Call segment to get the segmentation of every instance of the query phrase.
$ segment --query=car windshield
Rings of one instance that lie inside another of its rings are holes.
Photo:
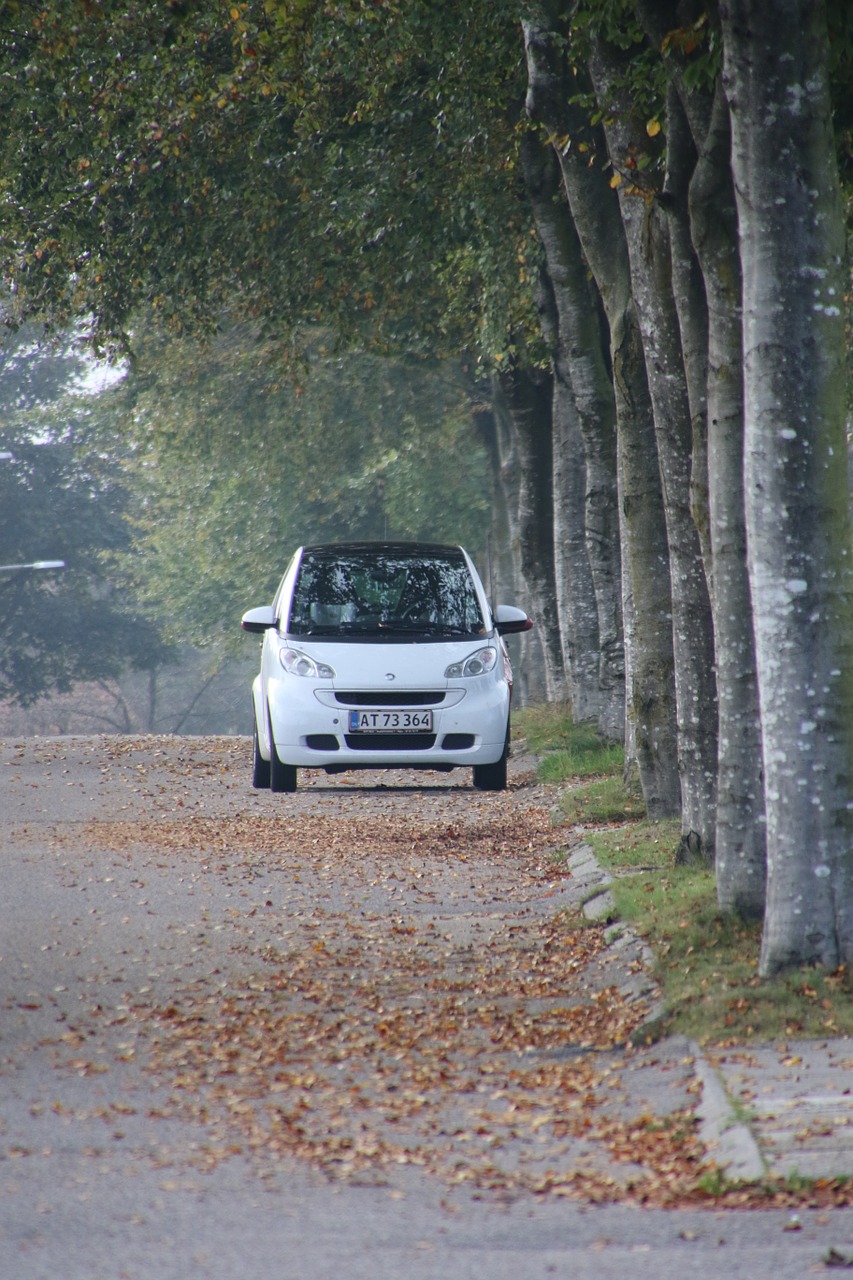
[[[294,590],[287,629],[290,634],[325,636],[369,635],[388,639],[405,635],[470,637],[485,633],[484,622],[469,570],[462,554],[451,551],[440,555],[399,551],[378,553],[359,549],[305,551]]]

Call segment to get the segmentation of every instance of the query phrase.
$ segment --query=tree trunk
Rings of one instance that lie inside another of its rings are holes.
[[[737,234],[737,213],[729,163],[731,143],[728,107],[721,83],[717,88],[710,125],[691,185],[690,202],[693,237],[702,266],[709,307],[708,425],[709,437],[709,490],[719,722],[716,853],[718,903],[724,912],[734,911],[746,918],[761,916],[765,903],[766,865],[761,728],[747,559],[743,480],[744,450],[741,301],[741,282]]]
[[[670,84],[667,94],[667,174],[663,201],[668,223],[672,272],[672,290],[678,322],[692,434],[689,486],[691,514],[697,529],[706,578],[710,589],[712,575],[712,549],[710,521],[707,394],[708,388],[708,305],[701,267],[692,239],[689,204],[690,185],[698,161],[696,144],[675,86]]]
[[[556,603],[554,563],[552,483],[552,377],[538,370],[516,366],[499,372],[493,380],[495,414],[503,416],[506,426],[512,433],[519,466],[517,540],[516,558],[524,585],[528,610],[536,625],[542,645],[544,688],[546,701],[564,701],[568,697]]]
[[[763,914],[766,864],[761,734],[748,577],[743,490],[743,436],[741,284],[735,201],[730,164],[731,140],[727,105],[720,81],[712,92],[684,85],[685,57],[673,46],[666,61],[672,78],[667,121],[667,152],[683,146],[683,125],[671,99],[675,88],[698,155],[690,184],[688,201],[690,237],[701,268],[705,296],[699,301],[685,271],[679,272],[676,289],[694,429],[692,507],[702,544],[712,601],[718,701],[718,761],[715,847],[718,902],[722,910],[751,918]],[[700,18],[705,8],[700,0],[686,6],[678,0],[638,0],[638,9],[649,40],[659,48],[668,32]],[[688,340],[700,312],[707,319],[706,386],[696,387],[699,334]],[[680,197],[669,211],[674,264],[684,257]],[[706,443],[701,445],[699,420],[704,418]],[[707,464],[707,495],[703,492],[702,469]]]
[[[633,293],[638,312],[660,464],[671,571],[672,617],[679,756],[682,800],[682,840],[679,857],[713,859],[717,762],[717,712],[710,598],[697,529],[691,511],[692,426],[678,316],[675,305],[668,220],[660,205],[629,182],[622,183],[619,198],[629,256]],[[621,60],[616,49],[596,39],[590,67],[599,105],[605,112],[607,145],[615,170],[628,173],[630,158],[642,153],[645,129],[633,115],[631,99],[624,93]]]
[[[528,64],[528,112],[559,140],[558,152],[569,204],[584,256],[594,277],[607,316],[616,411],[623,551],[623,597],[633,625],[624,634],[633,651],[625,655],[631,681],[626,698],[647,812],[654,818],[680,813],[680,785],[677,764],[669,563],[654,431],[637,319],[632,302],[626,247],[617,202],[599,165],[589,164],[589,152],[580,153],[580,141],[604,154],[603,141],[569,99],[556,2],[530,6],[523,24]]]
[[[853,621],[851,614],[850,527],[846,470],[843,299],[844,222],[832,128],[828,83],[829,50],[824,5],[817,0],[777,0],[771,17],[763,0],[726,0],[721,4],[725,76],[732,121],[732,165],[738,204],[743,285],[745,440],[745,502],[763,739],[768,860],[767,902],[760,968],[764,976],[795,964],[816,963],[832,968],[853,962],[853,852],[851,848]]]
[[[497,417],[493,411],[490,390],[479,385],[471,388],[472,416],[477,437],[485,449],[488,458],[491,483],[491,515],[484,583],[494,606],[499,602],[511,602],[517,597],[520,583],[511,548],[517,539],[517,466],[512,444],[508,437],[502,438]]]
[[[617,740],[624,736],[624,662],[622,625],[615,410],[609,367],[604,354],[597,301],[592,294],[575,229],[560,189],[560,171],[555,152],[540,137],[529,132],[522,141],[525,178],[547,264],[552,306],[542,306],[542,327],[551,348],[554,374],[554,490],[555,564],[562,633],[571,657],[573,715],[576,721],[595,720],[605,737]]]
[[[494,405],[494,386],[487,405],[478,388],[472,389],[475,426],[488,454],[492,481],[492,510],[485,584],[493,606],[503,602],[525,607],[526,593],[516,555],[520,540],[518,521],[519,499],[519,464],[512,425],[507,414]],[[535,630],[519,636],[509,636],[507,642],[514,669],[513,704],[518,705],[546,701],[540,640]]]

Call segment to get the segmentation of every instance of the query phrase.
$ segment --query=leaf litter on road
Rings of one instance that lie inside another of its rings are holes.
[[[254,810],[203,812],[198,783],[233,785],[234,748],[208,753],[196,771],[188,753],[169,774],[169,749],[139,741],[145,764],[125,745],[112,762],[142,786],[159,811],[54,829],[57,849],[82,840],[97,862],[100,849],[143,881],[145,865],[187,867],[192,885],[212,878],[238,886],[247,900],[227,909],[228,939],[216,951],[209,971],[160,987],[128,989],[121,1008],[99,1020],[129,1038],[113,1064],[134,1060],[166,1097],[149,1115],[190,1120],[200,1130],[192,1160],[204,1168],[237,1154],[251,1156],[264,1172],[296,1157],[334,1177],[385,1182],[393,1192],[394,1171],[410,1165],[481,1192],[554,1194],[593,1201],[627,1199],[662,1205],[703,1202],[706,1166],[689,1105],[674,1105],[657,1115],[627,1098],[638,1055],[627,1044],[647,1012],[644,1003],[608,981],[605,932],[559,909],[568,872],[551,856],[556,842],[546,793],[527,784],[488,798],[459,788],[439,794],[414,789],[349,795],[319,789],[287,807],[268,799]],[[87,1028],[88,1056],[69,1055],[65,1065],[79,1075],[100,1068],[95,1030]],[[194,926],[180,929],[200,953],[212,924],[204,908]],[[690,1063],[673,1067],[673,1097],[684,1098]],[[745,1190],[729,1194],[728,1203],[756,1204],[764,1193]]]
[[[132,860],[143,847],[189,860],[207,874],[273,883],[282,914],[264,945],[241,935],[238,920],[229,971],[173,988],[167,1003],[136,995],[128,1012],[141,1037],[138,1051],[152,1075],[169,1087],[167,1114],[197,1121],[207,1133],[204,1161],[242,1151],[267,1168],[284,1158],[305,1159],[335,1178],[385,1179],[404,1164],[424,1168],[447,1181],[501,1192],[550,1192],[596,1200],[630,1197],[665,1203],[695,1184],[702,1157],[687,1115],[623,1117],[614,1114],[626,1044],[645,1008],[611,986],[586,982],[588,964],[605,947],[603,930],[578,925],[548,902],[567,874],[551,855],[555,838],[547,803],[529,801],[518,789],[503,796],[463,799],[449,818],[419,804],[418,797],[376,797],[367,814],[358,804],[344,815],[320,809],[110,821],[88,824],[86,839]]]

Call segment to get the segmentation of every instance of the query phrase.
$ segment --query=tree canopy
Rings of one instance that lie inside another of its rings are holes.
[[[362,334],[389,349],[437,353],[468,348],[484,326],[496,351],[509,345],[531,302],[518,292],[519,266],[537,255],[519,206],[515,132],[524,96],[523,60],[511,6],[499,4],[469,10],[423,3],[264,4],[76,4],[18,4],[3,40],[6,141],[0,155],[4,199],[3,240],[20,310],[52,315],[58,325],[89,314],[95,342],[123,342],[136,307],[151,307],[174,332],[210,327],[224,310],[259,318],[282,338],[322,321],[353,342]]]

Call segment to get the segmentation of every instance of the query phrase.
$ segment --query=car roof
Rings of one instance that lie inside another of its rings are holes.
[[[334,557],[340,555],[371,553],[380,556],[459,558],[463,555],[462,548],[458,545],[417,542],[354,541],[341,543],[305,545],[302,550],[304,554]]]

